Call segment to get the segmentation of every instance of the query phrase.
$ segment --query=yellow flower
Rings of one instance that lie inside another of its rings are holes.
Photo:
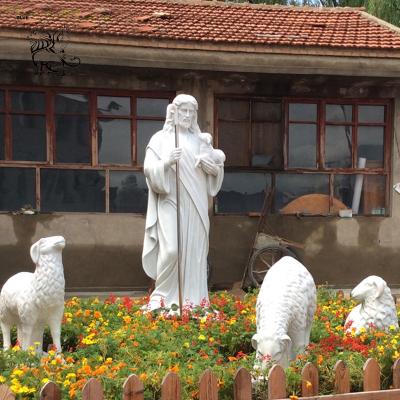
[[[49,383],[49,378],[43,378],[41,381],[41,382],[43,385],[47,383],[48,381]]]
[[[312,384],[310,381],[306,380],[306,388],[308,389],[312,388],[313,385]]]
[[[20,369],[14,369],[11,376],[22,376],[24,373],[24,371]]]
[[[206,339],[206,337],[202,334],[201,333],[198,337],[199,340],[205,341]]]
[[[4,376],[0,375],[0,383],[4,383],[6,380],[6,378]]]
[[[190,346],[189,342],[185,342],[183,345],[184,347],[189,348]]]

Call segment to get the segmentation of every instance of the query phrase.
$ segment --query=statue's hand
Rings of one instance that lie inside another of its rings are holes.
[[[173,165],[174,164],[181,158],[182,154],[182,148],[178,147],[180,148],[174,148],[170,153],[168,158],[165,163],[165,166],[168,167]]]
[[[216,164],[211,158],[207,157],[200,159],[200,163],[201,167],[205,173],[210,175],[217,176],[219,168]]]

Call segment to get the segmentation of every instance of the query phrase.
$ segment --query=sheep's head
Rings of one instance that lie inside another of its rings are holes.
[[[53,236],[51,237],[42,238],[32,245],[30,250],[30,254],[32,259],[36,265],[41,255],[61,253],[65,245],[65,241],[64,237],[60,236]]]
[[[382,294],[386,286],[386,282],[381,278],[373,275],[366,278],[362,281],[353,289],[351,293],[351,297],[357,300],[363,300],[369,298],[374,299],[379,298]]]
[[[278,364],[284,367],[288,366],[290,352],[291,340],[288,335],[283,335],[279,337],[274,336],[274,337],[264,335],[257,333],[252,336],[252,347],[256,350],[257,354],[257,358],[261,360],[263,367],[269,360]]]

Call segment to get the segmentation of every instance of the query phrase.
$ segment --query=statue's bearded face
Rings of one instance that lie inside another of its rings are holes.
[[[196,111],[194,105],[190,103],[184,103],[179,106],[178,107],[178,125],[182,127],[183,128],[188,129],[192,124],[195,117]]]

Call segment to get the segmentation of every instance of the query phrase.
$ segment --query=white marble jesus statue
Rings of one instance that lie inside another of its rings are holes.
[[[148,276],[155,280],[155,288],[150,297],[148,308],[152,310],[165,306],[170,307],[174,304],[179,305],[178,266],[176,176],[176,164],[179,160],[180,223],[181,275],[183,306],[188,305],[195,306],[208,303],[207,272],[207,259],[209,244],[208,196],[215,196],[219,190],[223,181],[225,156],[221,150],[216,150],[207,144],[212,152],[204,152],[204,135],[209,135],[201,132],[197,123],[197,113],[198,105],[196,99],[189,95],[179,94],[167,108],[166,120],[163,129],[153,135],[147,146],[144,164],[144,171],[149,189],[148,203],[142,259],[144,269]],[[179,147],[175,147],[175,124],[179,138]]]

